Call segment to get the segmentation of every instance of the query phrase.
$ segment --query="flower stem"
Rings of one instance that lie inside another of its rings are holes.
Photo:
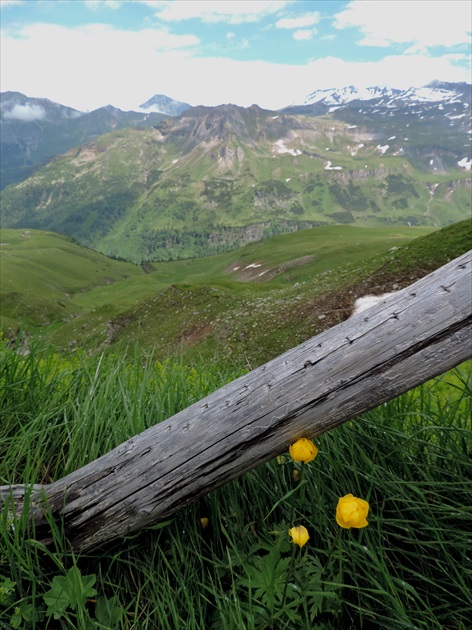
[[[287,590],[289,581],[291,579],[293,572],[295,561],[295,556],[297,549],[296,545],[294,543],[292,551],[291,561],[288,568],[286,580],[285,582],[283,594],[281,606],[281,610],[283,610],[285,606]]]

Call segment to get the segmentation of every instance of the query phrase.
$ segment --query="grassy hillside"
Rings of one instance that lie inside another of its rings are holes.
[[[113,260],[79,245],[68,238],[53,233],[34,230],[17,230],[1,229],[0,234],[0,292],[2,304],[1,312],[2,324],[24,321],[28,324],[42,325],[72,317],[74,310],[72,304],[73,299],[76,294],[142,275],[142,269],[133,265]]]
[[[472,470],[470,365],[464,366],[317,438],[318,457],[303,468],[289,457],[287,444],[280,443],[280,456],[203,498],[166,521],[85,554],[71,554],[60,522],[53,528],[51,549],[35,541],[25,510],[21,516],[0,510],[0,627],[5,628],[44,629],[144,630],[148,628],[203,630],[268,629],[290,628],[311,629],[467,630],[471,618],[470,517]],[[146,428],[179,411],[238,375],[233,365],[199,360],[191,365],[175,359],[159,363],[153,355],[137,352],[130,361],[117,356],[59,356],[33,345],[31,354],[23,357],[0,341],[0,396],[2,403],[0,430],[0,483],[49,483],[77,469]],[[349,492],[369,503],[368,524],[364,529],[341,529],[335,519],[338,500]],[[307,528],[309,539],[302,549],[290,542],[289,528],[301,525]]]
[[[3,194],[3,226],[47,229],[71,235],[83,244],[108,254],[134,261],[191,258],[221,252],[261,238],[306,227],[337,224],[445,226],[470,215],[470,176],[456,166],[444,170],[418,170],[400,146],[385,153],[379,147],[377,133],[326,117],[310,118],[305,116],[279,115],[254,107],[245,109],[229,105],[215,108],[193,108],[177,119],[167,120],[151,129],[126,129],[102,136],[57,158],[24,182],[7,188]]]
[[[280,456],[204,497],[166,521],[80,556],[70,553],[60,522],[53,528],[51,549],[36,542],[26,515],[0,510],[0,626],[7,629],[74,628],[137,630],[157,627],[196,630],[301,628],[314,629],[467,630],[472,611],[469,551],[472,468],[471,361],[456,369],[316,439],[318,458],[303,467],[288,456],[288,444],[280,444]],[[3,333],[22,319],[31,337],[18,337],[16,344],[0,335],[0,484],[48,484],[75,470],[152,425],[178,412],[247,370],[348,316],[356,296],[401,288],[471,248],[472,219],[441,229],[331,226],[284,235],[205,259],[156,263],[146,269],[107,258],[52,233],[3,229],[0,236]],[[338,499],[350,493],[369,503],[368,524],[364,529],[343,529],[335,521]],[[310,539],[302,549],[290,542],[289,528],[306,526]],[[58,352],[33,338],[40,335],[60,349],[71,347],[76,352]]]
[[[472,224],[469,220],[416,239],[411,238],[420,234],[411,229],[390,231],[340,226],[275,237],[264,243],[244,247],[226,268],[227,276],[218,278],[215,274],[210,284],[191,275],[112,320],[108,328],[108,341],[127,343],[138,338],[143,345],[165,354],[178,345],[192,356],[195,352],[232,358],[254,367],[349,317],[356,298],[372,293],[380,294],[405,287],[470,248]],[[167,263],[164,268],[182,269],[183,262]]]
[[[22,231],[2,230],[2,312],[4,329],[17,328],[23,320],[30,334],[43,336],[58,348],[83,347],[88,349],[143,346],[162,358],[177,347],[190,357],[203,353],[206,357],[225,356],[252,366],[263,362],[348,317],[356,298],[369,293],[383,293],[403,287],[467,250],[470,246],[471,220],[432,232],[426,228],[364,228],[349,226],[331,226],[282,235],[213,257],[153,264],[147,267],[147,273],[132,264],[108,259],[56,235],[32,231],[25,237]]]

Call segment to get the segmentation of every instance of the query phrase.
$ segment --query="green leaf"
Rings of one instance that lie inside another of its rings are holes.
[[[73,610],[80,606],[85,606],[86,600],[96,595],[97,591],[93,587],[97,577],[94,574],[86,576],[82,576],[79,569],[74,565],[65,576],[56,576],[53,580],[51,589],[42,596],[48,608],[46,614],[57,619],[69,608]]]
[[[96,604],[95,615],[97,621],[104,626],[114,628],[119,626],[124,616],[124,610],[116,596],[111,597],[113,598],[108,599],[104,597],[99,597]]]
[[[22,617],[19,608],[15,608],[15,612],[10,619],[10,623],[12,627],[12,628],[16,629],[19,628],[22,621]]]
[[[6,577],[0,585],[0,603],[6,603],[6,602],[14,591],[16,583]]]
[[[46,612],[47,616],[53,616],[57,620],[70,605],[70,600],[69,595],[66,590],[66,579],[62,576],[55,576],[52,583],[52,588],[43,595],[44,602],[47,606],[47,610]]]

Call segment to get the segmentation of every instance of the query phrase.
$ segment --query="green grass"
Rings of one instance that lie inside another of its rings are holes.
[[[318,438],[319,456],[302,470],[301,482],[293,480],[294,464],[287,454],[249,472],[161,524],[80,556],[69,553],[59,523],[54,529],[51,549],[37,543],[24,513],[20,518],[2,512],[0,524],[0,626],[5,628],[220,629],[250,628],[355,629],[467,630],[472,616],[470,545],[472,490],[471,361],[450,372]],[[191,364],[175,356],[163,362],[137,351],[130,360],[116,355],[59,355],[33,344],[31,355],[23,357],[3,342],[0,349],[0,483],[49,483],[107,451],[134,434],[185,407],[242,373],[238,365],[201,360]],[[339,529],[334,517],[338,498],[350,492],[370,503],[369,526],[359,531]],[[288,528],[300,524],[307,526],[311,539],[301,550],[289,543]],[[200,518],[208,518],[208,527],[203,528]]]
[[[69,349],[116,351],[116,344],[129,348],[138,343],[161,359],[178,348],[190,360],[201,355],[211,359],[216,354],[254,367],[347,318],[356,298],[370,293],[379,294],[406,286],[469,249],[472,223],[468,220],[436,231],[429,228],[329,226],[280,235],[222,254],[205,258],[156,263],[146,269],[105,257],[55,234],[32,230],[25,239],[22,230],[1,231],[1,325],[7,336],[14,338],[19,327],[24,324],[29,338],[43,338],[60,350]]]
[[[2,297],[2,318],[30,323],[39,325],[68,317],[74,312],[73,296],[132,277],[137,278],[143,274],[142,269],[130,263],[113,260],[84,247],[61,235],[37,230],[18,230],[0,229],[1,256],[0,275],[0,289]]]
[[[162,360],[173,350],[179,349],[191,360],[201,355],[211,360],[215,353],[255,367],[344,319],[350,314],[355,298],[370,293],[382,293],[405,287],[470,248],[471,220],[433,231],[429,228],[329,226],[280,235],[225,253],[205,258],[155,263],[144,272],[140,267],[107,258],[55,234],[32,230],[25,239],[22,230],[3,230],[0,235],[2,263],[1,268],[2,328],[12,338],[23,322],[30,338],[43,338],[60,350],[71,348],[114,351],[117,343],[130,349],[137,342]]]
[[[166,302],[165,291],[174,285],[201,288],[221,288],[233,297],[229,305],[237,313],[245,310],[245,298],[252,300],[255,293],[274,299],[280,299],[274,289],[287,289],[296,282],[317,279],[325,272],[364,260],[430,232],[431,228],[407,228],[401,227],[361,228],[349,226],[331,226],[279,236],[219,255],[205,258],[153,264],[154,271],[145,274],[139,266],[107,258],[54,233],[32,230],[0,230],[1,249],[0,286],[2,301],[2,325],[17,328],[22,321],[28,326],[30,334],[42,334],[62,348],[75,340],[88,347],[94,347],[106,340],[105,330],[109,320],[134,308],[144,310],[143,302],[162,294],[162,304]],[[255,284],[229,270],[237,266],[243,268],[251,263],[263,264],[265,269],[274,269],[292,260],[308,256],[312,257],[296,269],[296,280],[291,278],[295,272],[276,273],[269,282]],[[159,326],[165,336],[175,341],[186,331],[171,329],[162,320]],[[149,339],[157,336],[154,330],[149,330]],[[222,314],[222,306],[214,312],[216,317]],[[165,318],[171,313],[167,310]]]

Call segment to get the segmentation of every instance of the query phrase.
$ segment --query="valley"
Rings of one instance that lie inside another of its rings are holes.
[[[203,356],[210,360],[217,357],[254,367],[349,317],[356,299],[367,294],[380,294],[400,289],[470,248],[472,222],[468,220],[437,231],[426,227],[387,227],[327,226],[281,235],[228,252],[200,259],[153,263],[142,267],[108,258],[54,233],[4,229],[0,232],[2,325],[5,335],[15,339],[22,325],[28,338],[41,337],[61,351],[104,351],[132,353],[137,345],[163,359],[174,352],[182,353],[189,359]]]
[[[143,103],[141,112],[122,112],[110,106],[85,114],[44,99],[30,99],[19,93],[2,94],[2,142],[13,142],[2,154],[2,169],[14,167],[13,148],[32,146],[53,158],[32,173],[15,173],[18,180],[2,189],[1,274],[2,328],[10,339],[42,337],[56,349],[70,351],[118,350],[127,354],[137,344],[163,358],[176,351],[188,356],[223,357],[253,367],[350,316],[355,300],[368,293],[383,294],[404,287],[470,247],[471,190],[470,165],[470,85],[437,83],[405,91],[382,88],[330,90],[311,93],[303,102],[275,111],[230,105],[192,107],[159,94]]]

